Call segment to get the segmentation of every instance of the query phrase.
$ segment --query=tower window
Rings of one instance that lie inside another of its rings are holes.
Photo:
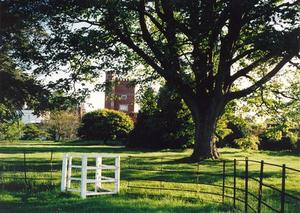
[[[123,94],[125,95],[121,95],[120,99],[123,100],[127,100],[127,95]]]
[[[119,110],[122,111],[126,111],[127,113],[128,109],[128,105],[122,104],[119,105]]]

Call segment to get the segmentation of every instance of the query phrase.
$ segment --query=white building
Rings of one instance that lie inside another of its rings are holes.
[[[23,113],[21,120],[22,118],[22,122],[25,124],[34,123],[41,123],[43,119],[43,118],[33,114],[34,111],[33,110],[29,110],[25,109],[27,110],[22,110],[22,115]]]

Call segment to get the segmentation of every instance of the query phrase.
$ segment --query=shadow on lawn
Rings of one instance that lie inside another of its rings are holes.
[[[133,154],[137,153],[137,151],[128,149],[122,146],[111,147],[93,147],[91,146],[85,147],[59,146],[55,146],[51,147],[0,147],[0,153],[12,154],[16,154],[20,153],[21,154],[24,152],[28,153],[45,152],[64,152],[62,153],[69,152],[96,152],[117,153],[126,153]],[[140,149],[138,153],[144,153]]]
[[[35,197],[29,198],[24,202],[20,201],[12,201],[0,202],[0,212],[74,212],[146,212],[230,212],[233,210],[228,206],[223,204],[209,203],[201,201],[198,199],[180,197],[171,199],[167,196],[161,195],[157,195],[153,196],[139,193],[123,193],[113,196],[105,196],[91,197],[83,200],[78,197],[70,196],[55,192],[56,193],[43,193],[39,195],[39,198]]]
[[[291,151],[262,151],[263,153],[268,155],[271,156],[280,156],[278,157],[283,156],[289,156],[300,157],[300,153],[297,153],[294,151],[295,152]]]
[[[92,153],[90,152],[115,153],[123,153],[131,155],[138,154],[154,152],[158,150],[148,149],[136,149],[128,148],[124,146],[120,146],[100,145],[99,144],[95,145],[91,144],[86,146],[77,144],[78,145],[72,145],[72,142],[66,142],[66,143],[59,145],[53,144],[46,146],[42,146],[42,144],[34,144],[40,146],[36,147],[38,146],[23,146],[19,143],[14,146],[0,146],[0,154],[21,154],[25,152],[29,154],[29,153],[44,152],[60,152],[64,153],[69,152],[85,152]],[[183,150],[172,150],[172,152],[182,153]],[[162,153],[166,152],[170,152],[170,150],[160,150],[158,151]],[[21,146],[16,146],[19,145]]]

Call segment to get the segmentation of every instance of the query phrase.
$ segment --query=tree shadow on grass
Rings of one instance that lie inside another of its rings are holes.
[[[300,157],[300,153],[295,152],[291,151],[278,151],[274,150],[276,151],[260,151],[264,154],[271,156],[289,156]]]
[[[4,146],[0,147],[0,153],[3,154],[21,154],[25,152],[27,153],[48,152],[63,152],[61,153],[70,152],[81,152],[94,153],[98,152],[113,153],[124,153],[130,155],[132,155],[144,153],[149,153],[157,151],[158,150],[148,149],[138,149],[128,148],[124,146],[120,146],[100,145],[91,145],[91,144],[87,146],[79,145],[74,146],[63,144],[65,145],[61,145],[39,146],[13,146],[7,147],[9,146]],[[183,150],[172,150],[172,152],[179,153],[183,153]],[[159,152],[165,153],[166,152],[170,152],[170,150],[160,150]]]
[[[232,209],[226,205],[209,203],[201,201],[198,199],[192,199],[178,198],[174,197],[172,198],[161,195],[149,196],[151,195],[128,193],[124,193],[114,196],[105,196],[91,197],[84,200],[81,199],[77,196],[65,196],[58,193],[54,194],[41,194],[39,198],[29,198],[26,202],[18,201],[8,201],[0,202],[0,212],[67,212],[231,212]]]
[[[29,154],[29,153],[46,152],[63,152],[61,153],[70,152],[88,152],[92,153],[93,152],[118,153],[134,154],[147,152],[146,151],[140,150],[131,150],[126,148],[122,146],[110,147],[112,146],[103,146],[95,147],[91,146],[85,147],[77,147],[67,146],[69,147],[64,146],[60,147],[55,146],[51,147],[0,147],[0,153],[4,154],[21,154],[25,152]]]

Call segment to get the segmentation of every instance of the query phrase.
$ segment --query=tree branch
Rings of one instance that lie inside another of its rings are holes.
[[[288,55],[287,55],[283,57],[283,58],[272,70],[259,80],[251,86],[245,89],[235,92],[231,92],[227,94],[225,98],[228,101],[246,96],[253,92],[264,84],[271,80],[271,78],[277,74],[285,64],[289,62],[293,57],[294,56]]]
[[[191,38],[191,31],[185,24],[178,21],[174,19],[173,22],[173,27],[176,28],[186,35],[189,38]],[[161,12],[160,7],[159,0],[155,0],[155,10],[158,16],[162,21],[166,21],[167,17],[166,18],[166,14]]]
[[[230,86],[234,81],[240,77],[244,76],[246,75],[256,67],[262,63],[266,62],[267,61],[271,58],[272,58],[272,54],[270,53],[269,53],[255,61],[251,64],[244,68],[238,71],[230,77],[227,83],[226,82],[226,86]]]
[[[239,55],[238,55],[231,60],[230,63],[231,64],[233,64],[238,61],[247,56],[255,51],[255,49],[253,48],[246,50]]]
[[[216,84],[215,91],[221,94],[224,87],[227,80],[230,76],[230,68],[231,64],[229,63],[232,59],[234,46],[239,36],[242,27],[243,5],[243,1],[237,0],[232,0],[229,4],[229,21],[228,32],[226,36],[222,39],[221,38],[220,60],[218,68],[218,73],[216,77]]]
[[[147,43],[151,50],[154,54],[157,59],[162,63],[160,64],[164,64],[163,55],[163,54],[160,50],[156,45],[150,33],[147,28],[145,17],[145,2],[144,0],[140,0],[138,14],[139,12],[139,22],[142,33],[142,37],[146,43]]]

